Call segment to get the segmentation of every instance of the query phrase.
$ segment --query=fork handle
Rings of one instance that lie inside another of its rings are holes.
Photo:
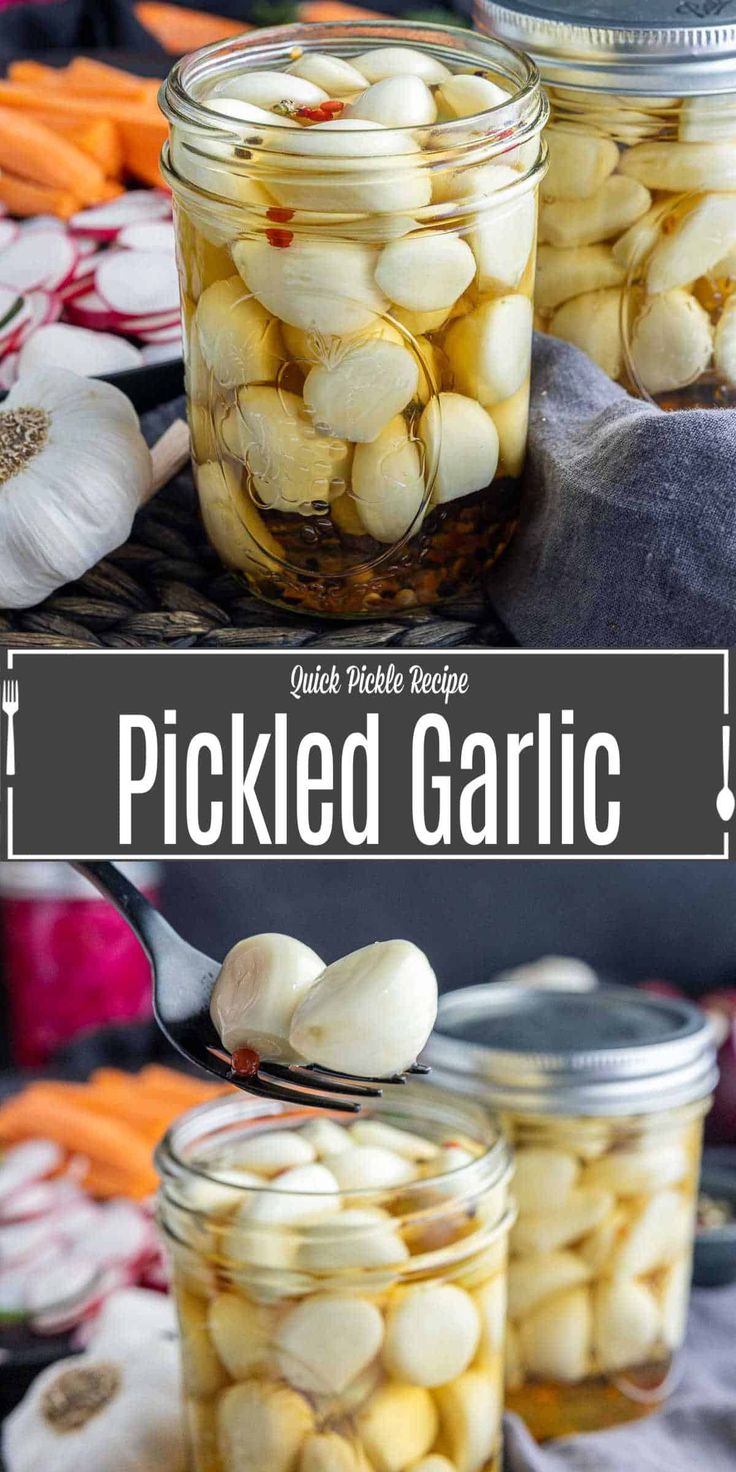
[[[15,777],[15,749],[14,726],[14,716],[9,716],[7,723],[6,752],[6,777]]]
[[[117,866],[108,861],[83,860],[72,863],[72,867],[91,882],[99,892],[113,904],[141,943],[153,966],[157,947],[165,940],[177,939],[174,931],[158,910],[128,879]]]

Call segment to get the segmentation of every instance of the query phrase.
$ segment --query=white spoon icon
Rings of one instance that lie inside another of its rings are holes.
[[[729,779],[730,751],[730,729],[729,725],[724,725],[722,734],[723,740],[723,772],[724,780],[723,785],[717,796],[716,803],[718,815],[724,824],[729,824],[736,810],[736,797],[728,785]]]

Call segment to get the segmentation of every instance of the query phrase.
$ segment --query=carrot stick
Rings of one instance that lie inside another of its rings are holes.
[[[81,124],[104,116],[115,122],[122,121],[131,123],[157,120],[165,134],[166,126],[153,98],[147,97],[145,103],[140,104],[125,98],[76,97],[68,95],[64,88],[52,89],[39,85],[33,85],[10,81],[0,81],[0,104],[3,108],[26,111],[47,111],[75,119]]]
[[[12,215],[20,217],[28,217],[39,214],[50,214],[67,220],[82,208],[81,200],[69,191],[52,188],[23,179],[4,171],[0,176],[0,200]]]
[[[106,1117],[97,1117],[56,1090],[44,1089],[40,1086],[31,1086],[0,1108],[0,1142],[7,1143],[36,1136],[52,1139],[69,1152],[89,1157],[91,1162],[118,1170],[120,1174],[150,1181],[150,1190],[155,1189],[157,1178],[151,1160],[149,1148],[128,1125]]]
[[[123,171],[123,153],[122,142],[118,128],[113,122],[105,118],[100,118],[81,127],[75,126],[67,133],[73,143],[97,163],[107,178],[118,178]]]
[[[139,117],[133,123],[121,119],[117,124],[122,147],[123,161],[125,170],[139,180],[155,187],[163,187],[164,183],[160,170],[160,155],[167,133],[166,125],[160,117],[150,120]]]
[[[324,22],[346,20],[358,18],[373,19],[385,19],[385,15],[370,9],[343,3],[339,0],[303,0],[297,7],[299,20],[313,22]]]
[[[173,4],[159,3],[159,0],[142,0],[134,6],[136,17],[171,55],[180,55],[225,38],[243,33],[252,28],[242,22],[191,9],[184,10]]]
[[[150,96],[156,97],[160,83],[158,79],[146,78],[109,65],[89,57],[80,56],[73,59],[64,72],[73,91],[80,95],[96,95],[102,98],[115,96],[135,101]]]
[[[99,201],[105,183],[104,174],[98,165],[71,142],[28,116],[22,117],[9,109],[0,108],[0,169],[8,169],[16,175],[44,185],[74,193],[85,205]]]

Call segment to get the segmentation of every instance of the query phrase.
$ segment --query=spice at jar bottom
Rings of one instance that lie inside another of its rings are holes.
[[[547,161],[541,133],[548,112],[533,65],[507,48],[451,28],[368,23],[285,28],[200,54],[173,69],[163,103],[172,128],[164,166],[175,197],[187,364],[187,391],[197,487],[206,531],[226,565],[246,573],[253,589],[275,602],[335,616],[399,612],[455,596],[478,585],[515,531],[528,419],[538,189]]]
[[[397,1472],[427,1463],[428,1472],[500,1472],[507,1235],[514,1217],[507,1204],[511,1154],[485,1113],[427,1086],[402,1091],[402,1106],[368,1108],[349,1129],[311,1110],[295,1123],[292,1112],[227,1100],[183,1117],[158,1152],[163,1178],[160,1219],[169,1248],[180,1324],[189,1435],[196,1472],[362,1472]]]

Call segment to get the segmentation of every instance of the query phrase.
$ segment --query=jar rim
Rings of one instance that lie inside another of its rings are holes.
[[[641,7],[640,0],[630,0],[622,16],[620,0],[613,0],[610,16],[601,13],[602,7],[580,0],[577,9],[568,6],[564,11],[553,1],[532,4],[526,0],[475,0],[474,23],[483,31],[529,52],[535,61],[545,84],[615,94],[676,96],[734,93],[734,66],[736,62],[736,18],[722,20],[693,16],[683,24],[683,7],[664,0]]]
[[[227,139],[242,139],[243,124],[200,103],[192,89],[208,76],[217,75],[222,61],[231,57],[234,71],[245,55],[261,63],[292,60],[288,52],[298,45],[305,49],[331,50],[333,54],[349,58],[366,49],[404,43],[440,59],[461,59],[466,64],[474,59],[487,69],[503,61],[516,69],[518,85],[505,102],[467,117],[421,125],[405,125],[386,129],[402,138],[408,135],[424,140],[436,140],[437,151],[450,146],[482,118],[489,119],[489,134],[475,137],[475,144],[508,132],[502,125],[509,114],[516,114],[516,124],[527,138],[543,130],[550,110],[537,66],[530,56],[501,40],[462,27],[396,20],[351,20],[347,22],[302,22],[248,31],[239,36],[210,44],[184,57],[173,66],[159,92],[159,105],[170,122],[203,128]],[[258,125],[282,136],[285,131],[279,123]],[[364,155],[343,156],[359,164]],[[276,157],[289,159],[288,151],[279,149]],[[362,128],[342,130],[363,134]],[[516,79],[506,71],[509,81]]]
[[[446,1085],[484,1095],[492,1108],[548,1113],[610,1116],[656,1112],[707,1098],[717,1082],[716,1043],[710,1022],[698,1008],[684,1000],[660,997],[628,987],[602,986],[586,994],[554,989],[537,990],[498,982],[455,990],[440,998],[438,1021],[424,1054]],[[616,1032],[611,1021],[626,1008],[624,1025]],[[563,1044],[566,1029],[570,1035],[570,1045]],[[492,1042],[494,1022],[497,1028],[497,1043]],[[528,1044],[522,1042],[526,1024]]]
[[[397,1186],[341,1189],[338,1193],[313,1193],[317,1197],[339,1195],[340,1199],[396,1194],[409,1195],[452,1177],[454,1187],[467,1185],[468,1191],[492,1189],[509,1179],[512,1167],[510,1147],[489,1110],[479,1100],[470,1101],[456,1092],[425,1084],[401,1089],[401,1102],[381,1098],[362,1105],[359,1118],[380,1118],[401,1128],[402,1123],[415,1132],[427,1127],[428,1121],[460,1129],[485,1147],[480,1155],[455,1169]],[[205,1161],[187,1157],[208,1135],[221,1136],[223,1146],[245,1127],[249,1130],[260,1120],[265,1127],[279,1128],[298,1117],[301,1124],[324,1116],[326,1111],[246,1098],[242,1095],[217,1098],[184,1113],[171,1125],[156,1148],[155,1163],[163,1180],[197,1178],[217,1183],[223,1179]],[[247,1199],[249,1191],[269,1191],[270,1182],[265,1179],[256,1186],[234,1183],[229,1173],[224,1183]],[[219,1162],[220,1170],[229,1172],[231,1168],[225,1160]]]

